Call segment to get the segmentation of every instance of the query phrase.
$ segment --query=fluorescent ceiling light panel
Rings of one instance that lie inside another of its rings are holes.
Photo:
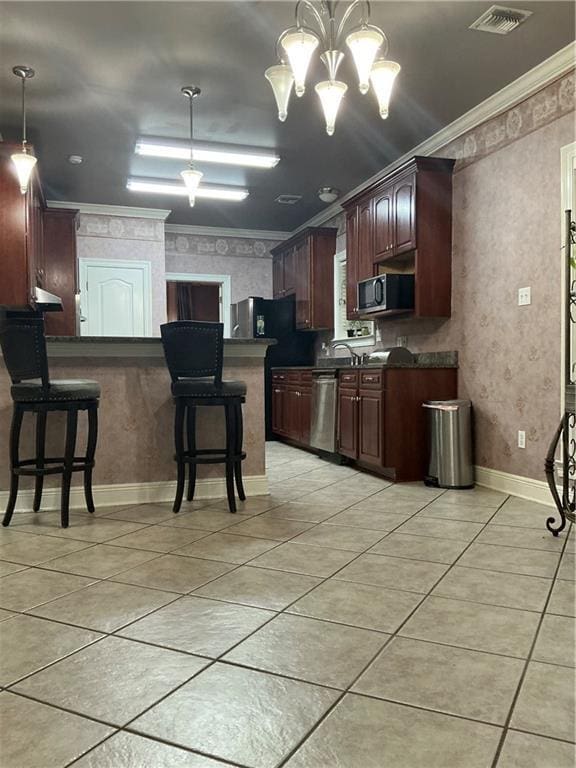
[[[261,150],[252,151],[229,148],[224,145],[205,145],[195,142],[193,152],[193,160],[197,162],[205,162],[259,168],[272,168],[276,166],[281,158],[273,152],[268,152]],[[135,153],[142,156],[166,158],[184,160],[190,160],[190,148],[181,143],[164,140],[155,140],[139,138],[135,147]]]
[[[188,197],[188,190],[184,185],[174,182],[160,180],[156,181],[134,178],[129,178],[127,182],[127,189],[136,192]],[[200,185],[195,193],[195,198],[202,198],[226,201],[235,201],[239,202],[244,200],[248,197],[249,193],[247,189],[236,187],[231,187]]]

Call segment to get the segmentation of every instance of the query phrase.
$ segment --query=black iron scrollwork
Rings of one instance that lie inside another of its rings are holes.
[[[566,243],[564,247],[566,252],[565,311],[565,354],[564,358],[565,374],[565,411],[552,440],[545,459],[545,473],[552,496],[560,517],[558,521],[555,516],[547,517],[546,526],[556,537],[565,527],[568,521],[576,523],[576,386],[571,358],[572,354],[572,343],[576,319],[573,314],[576,310],[576,280],[571,279],[572,270],[576,269],[576,263],[572,255],[572,246],[576,244],[576,222],[572,221],[571,211],[566,211]],[[562,448],[562,494],[559,493],[556,478],[556,454],[560,444]]]

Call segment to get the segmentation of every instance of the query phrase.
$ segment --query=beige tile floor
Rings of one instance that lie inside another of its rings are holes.
[[[395,486],[275,442],[267,450],[270,496],[250,499],[232,516],[222,500],[194,502],[175,517],[166,503],[97,510],[96,516],[74,511],[69,530],[61,530],[56,513],[18,514],[9,529],[0,529],[0,768],[280,768],[574,768],[574,634],[575,616],[574,531],[552,538],[543,525],[551,509],[482,488],[463,492],[431,490],[418,483]]]

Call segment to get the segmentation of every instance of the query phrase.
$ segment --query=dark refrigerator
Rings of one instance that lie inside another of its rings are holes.
[[[316,334],[308,331],[297,331],[295,325],[295,304],[294,295],[281,299],[264,299],[260,297],[251,297],[232,306],[232,317],[233,337],[244,338],[266,338],[275,339],[277,343],[268,347],[265,362],[265,412],[266,440],[272,439],[271,408],[272,389],[271,376],[271,368],[276,367],[313,365],[315,360],[315,344]]]

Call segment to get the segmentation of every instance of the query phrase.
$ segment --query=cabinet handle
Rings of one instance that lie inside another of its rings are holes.
[[[281,393],[282,390],[278,389],[276,389],[273,391],[277,394]]]

